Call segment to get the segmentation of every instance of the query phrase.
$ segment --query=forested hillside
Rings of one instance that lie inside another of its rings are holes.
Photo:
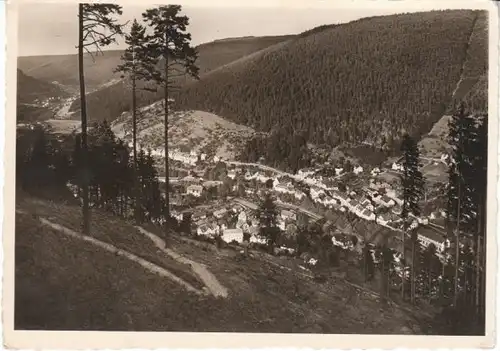
[[[310,143],[333,145],[365,142],[388,148],[394,147],[394,139],[405,131],[419,135],[428,132],[432,126],[444,113],[460,78],[470,39],[479,12],[458,10],[454,11],[439,11],[368,18],[342,25],[326,26],[308,32],[283,44],[210,72],[201,81],[186,86],[176,97],[178,108],[205,110],[266,132],[289,124],[292,134],[301,129]],[[486,48],[485,37],[478,36],[471,38],[472,44],[479,49]],[[479,74],[485,70],[487,64],[473,64]],[[488,55],[476,55],[481,63]]]
[[[488,106],[487,102],[488,98],[487,88],[488,76],[488,20],[487,13],[481,12],[477,17],[472,35],[469,42],[469,48],[467,52],[467,56],[463,66],[462,79],[457,87],[454,98],[454,106],[463,99],[467,105],[474,110],[483,112],[487,112]]]
[[[200,69],[200,77],[212,70],[272,45],[284,41],[294,36],[270,36],[268,37],[256,37],[234,38],[216,41],[200,45],[196,48],[198,52],[198,57],[197,64]],[[87,106],[89,115],[91,120],[113,120],[122,113],[131,109],[131,85],[125,80],[114,83],[89,94],[87,98]],[[139,89],[137,99],[139,106],[145,106],[157,101],[162,98],[163,92],[155,93]],[[71,111],[78,111],[80,104],[79,100],[75,100],[71,107]],[[177,79],[177,86],[180,87],[186,84],[186,78],[182,77]],[[118,57],[115,65],[119,64]],[[139,86],[144,86],[140,82]]]
[[[40,80],[25,74],[24,72],[19,69],[17,71],[17,95],[18,103],[34,103],[36,100],[41,101],[51,98],[63,98],[68,96],[67,92],[57,85]]]
[[[45,119],[50,117],[53,113],[49,106],[68,96],[68,92],[63,89],[58,85],[39,80],[27,75],[19,69],[17,71],[17,120],[20,121]]]
[[[27,74],[38,79],[48,82],[56,81],[61,84],[66,86],[71,89],[77,90],[79,82],[78,71],[78,60],[75,49],[75,55],[32,56],[18,57],[18,67]],[[114,78],[119,77],[119,75],[112,72],[119,62],[122,50],[113,50],[111,51],[105,51],[93,58],[87,54],[84,55],[85,79],[88,91],[92,90]]]

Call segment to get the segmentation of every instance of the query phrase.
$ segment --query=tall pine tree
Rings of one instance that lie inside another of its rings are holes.
[[[191,35],[187,31],[190,19],[186,16],[180,15],[181,9],[181,5],[166,5],[146,10],[142,15],[143,19],[153,31],[152,35],[148,36],[147,50],[149,55],[163,60],[161,68],[151,65],[148,67],[150,74],[150,79],[154,81],[157,85],[163,88],[164,98],[164,113],[165,171],[167,195],[166,197],[165,216],[167,222],[170,218],[170,208],[168,192],[169,186],[168,132],[169,128],[168,123],[169,105],[170,101],[169,96],[169,91],[175,87],[175,79],[187,75],[198,79],[198,74],[199,68],[196,66],[197,54],[194,48],[190,45]],[[165,224],[165,235],[168,236],[169,227]]]
[[[411,221],[410,217],[420,215],[420,207],[419,202],[423,195],[424,181],[420,168],[420,154],[416,143],[408,134],[404,134],[402,142],[401,149],[403,153],[403,163],[402,161],[403,171],[401,177],[401,183],[403,191],[403,203],[401,216],[403,220],[403,233],[402,237],[403,245],[403,262],[405,262],[405,256],[406,248],[405,241],[408,229]],[[418,245],[418,241],[416,233],[412,237],[412,261],[411,280],[412,290],[411,299],[414,303],[415,295],[415,273],[416,245]],[[404,282],[402,285],[402,296],[404,300]]]
[[[81,121],[81,148],[83,179],[83,207],[82,205],[83,218],[82,229],[84,234],[89,235],[90,229],[89,187],[90,177],[90,172],[88,164],[87,118],[85,83],[83,55],[85,51],[92,56],[101,52],[101,47],[109,45],[116,41],[116,36],[122,34],[122,27],[113,16],[122,14],[122,7],[115,4],[81,3],[78,6],[78,31],[79,35],[78,44],[78,54],[79,70]],[[94,48],[96,52],[92,53],[89,48]]]
[[[280,231],[277,224],[278,210],[274,201],[270,193],[266,193],[266,194],[257,211],[257,217],[259,221],[260,227],[260,236],[266,239],[270,252],[272,252],[279,238]]]
[[[472,116],[467,111],[463,103],[458,107],[449,124],[449,143],[451,148],[448,189],[448,229],[455,232],[455,263],[453,306],[458,309],[462,300],[467,306],[461,307],[473,309],[473,327],[479,326],[480,330],[484,329],[484,268],[486,217],[487,177],[487,115]],[[471,242],[473,258],[467,260],[461,259],[460,241]],[[472,272],[472,276],[464,275],[462,282],[465,286],[460,290],[460,271]],[[467,270],[465,266],[461,270],[460,264],[466,262],[474,267]],[[459,299],[459,291],[464,291],[464,297]]]
[[[138,80],[151,80],[150,67],[154,67],[157,63],[157,58],[149,54],[145,46],[147,38],[145,34],[146,28],[138,23],[135,18],[129,34],[125,35],[125,42],[128,46],[121,57],[122,63],[114,70],[123,73],[123,77],[127,76],[131,82],[132,100],[132,129],[133,161],[134,195],[134,217],[137,225],[140,223],[139,199],[140,191],[137,179],[137,114],[136,93]]]

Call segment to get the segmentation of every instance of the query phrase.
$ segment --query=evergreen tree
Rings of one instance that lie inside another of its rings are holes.
[[[273,199],[269,193],[267,193],[262,202],[261,202],[257,211],[257,218],[259,219],[260,227],[260,236],[266,239],[270,252],[272,252],[274,247],[279,239],[280,230],[277,225],[278,210],[275,203]]]
[[[406,261],[405,256],[406,248],[405,241],[409,224],[409,215],[417,216],[420,215],[420,209],[419,202],[423,196],[424,180],[421,172],[419,169],[420,165],[419,152],[416,142],[407,134],[404,134],[401,149],[403,153],[403,160],[402,162],[403,172],[401,176],[401,183],[403,190],[403,203],[401,216],[403,220],[403,231],[402,235],[403,253],[403,261]],[[416,246],[418,245],[416,233],[412,238],[412,245],[413,261],[411,274],[412,294],[411,299],[414,303],[415,275],[415,271],[414,267]],[[402,291],[402,296],[404,300],[404,280],[403,278]]]
[[[375,265],[372,254],[370,249],[370,245],[369,243],[365,243],[362,250],[362,259],[364,278],[365,282],[368,282],[372,280],[374,275],[375,269]]]
[[[473,327],[480,326],[479,329],[484,328],[484,265],[485,239],[487,179],[487,115],[470,116],[462,102],[454,114],[449,124],[449,143],[451,148],[448,189],[447,225],[449,231],[455,230],[455,251],[454,298],[453,303],[455,308],[471,308],[473,315]],[[471,252],[462,253],[459,243],[464,242],[464,240],[472,242]],[[460,264],[464,264],[464,269],[469,273],[460,280]],[[459,300],[459,291],[463,291],[464,297]],[[467,281],[467,286],[461,289],[461,280],[463,285]],[[459,301],[463,301],[464,305],[458,307]],[[466,257],[461,258],[464,253]]]
[[[477,138],[472,149],[475,153],[474,162],[474,168],[476,171],[476,175],[473,179],[477,204],[476,227],[474,244],[475,262],[475,297],[474,301],[475,309],[475,324],[479,333],[484,333],[485,315],[485,275],[486,243],[487,183],[488,138],[488,115],[481,115],[477,117]]]
[[[137,179],[137,108],[136,97],[137,81],[151,79],[150,72],[148,68],[156,65],[157,61],[155,57],[148,54],[145,46],[146,42],[145,27],[140,25],[135,18],[129,34],[125,35],[125,42],[128,46],[125,50],[121,58],[123,62],[114,70],[123,73],[122,77],[126,76],[130,79],[132,88],[132,133],[133,155],[133,162],[132,164],[134,184],[134,217],[137,225],[140,223],[139,207],[139,185]]]
[[[422,283],[425,285],[424,294],[427,295],[428,301],[431,301],[434,296],[435,298],[435,286],[434,284],[440,274],[440,268],[441,264],[437,255],[437,249],[435,245],[431,243],[425,248],[420,256],[420,275]]]
[[[181,9],[181,5],[168,5],[146,10],[142,15],[143,19],[153,30],[153,34],[148,37],[148,41],[146,45],[146,49],[149,55],[163,60],[163,68],[159,69],[156,65],[149,65],[147,68],[149,72],[149,79],[154,81],[158,85],[163,88],[164,114],[165,169],[166,181],[166,188],[169,189],[169,185],[168,132],[169,128],[168,123],[169,105],[170,101],[169,96],[169,92],[174,86],[174,79],[186,75],[198,78],[198,68],[195,63],[197,58],[197,54],[194,48],[190,45],[191,35],[186,31],[189,24],[189,20],[187,16],[180,15]],[[169,196],[167,191],[166,197],[165,216],[166,219],[170,218]],[[168,224],[165,227],[165,233],[168,237]]]
[[[122,10],[121,6],[113,4],[80,3],[78,9],[78,34],[79,32],[78,47],[79,77],[80,87],[81,140],[83,183],[83,204],[82,208],[83,216],[83,220],[82,229],[84,234],[89,235],[90,229],[89,190],[89,184],[90,180],[88,160],[87,123],[86,98],[83,55],[86,50],[93,58],[93,53],[88,49],[92,47],[96,49],[95,54],[101,52],[101,47],[106,46],[116,41],[116,36],[122,34],[122,27],[113,16],[122,14]]]
[[[447,225],[449,230],[454,227],[455,237],[455,254],[454,301],[453,305],[457,309],[459,285],[459,269],[460,255],[461,231],[469,229],[473,218],[471,211],[473,211],[473,202],[469,200],[473,189],[470,185],[472,173],[471,148],[473,144],[474,134],[474,120],[466,113],[464,104],[462,102],[452,117],[449,123],[449,135],[448,139],[451,149],[449,173],[448,192]]]

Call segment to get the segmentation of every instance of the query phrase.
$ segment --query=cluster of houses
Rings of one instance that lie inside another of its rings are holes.
[[[201,211],[195,214],[192,218],[196,226],[196,235],[212,238],[219,237],[224,241],[228,243],[234,242],[243,243],[245,235],[248,235],[250,243],[255,243],[266,244],[265,240],[259,236],[259,222],[252,210],[245,208],[238,204],[233,204],[219,208],[209,215],[207,210]],[[296,221],[297,217],[293,211],[283,210],[279,213],[277,226],[282,230],[286,230],[287,225]],[[182,220],[182,214],[177,213],[174,215],[178,220]]]
[[[295,174],[289,174],[282,172],[273,172],[267,169],[261,170],[258,165],[233,162],[227,162],[228,168],[227,177],[234,180],[239,177],[247,181],[254,180],[262,184],[267,184],[270,190],[279,195],[289,195],[299,201],[305,198],[306,194],[297,186],[297,182],[308,185],[311,199],[316,203],[328,208],[337,210],[341,212],[352,212],[357,216],[368,221],[374,221],[379,224],[394,229],[393,225],[401,221],[400,217],[402,200],[398,198],[396,191],[387,183],[375,179],[382,172],[377,166],[370,171],[371,176],[369,185],[362,190],[359,195],[356,191],[341,192],[338,187],[331,183],[331,178],[320,175],[320,169],[309,168],[300,170]],[[251,235],[252,241],[258,241],[255,226],[238,222],[236,228],[228,228],[223,225],[200,225],[198,229],[199,235],[220,235],[225,241],[229,240],[239,242],[243,241],[243,233],[247,232]],[[216,156],[210,158],[205,154],[198,154],[194,152],[186,153],[174,148],[169,154],[169,158],[193,167],[200,162],[216,163],[225,161]],[[215,181],[209,184],[202,179],[189,176],[181,180],[190,183],[186,188],[186,193],[195,197],[201,197],[204,190],[212,186],[219,186],[222,182]],[[284,231],[287,223],[295,220],[293,215],[283,211],[279,225]],[[425,245],[431,242],[438,247],[444,246],[442,238],[431,238],[422,236],[421,241]],[[426,223],[441,214],[431,214],[430,218],[416,218],[412,226]],[[402,166],[399,160],[392,164],[392,169],[396,171],[402,170]],[[353,169],[353,173],[358,175],[364,172],[363,167],[356,165]],[[344,168],[334,168],[336,176],[340,176],[344,172]],[[254,189],[245,189],[248,195],[256,193]],[[448,155],[443,155],[441,160],[445,161]],[[237,190],[235,185],[232,190]],[[245,165],[249,167],[245,171]]]

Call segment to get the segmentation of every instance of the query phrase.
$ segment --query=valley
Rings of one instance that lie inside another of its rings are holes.
[[[192,48],[184,45],[182,57],[194,54],[199,80],[185,74],[169,79],[168,154],[165,154],[165,104],[167,97],[158,83],[139,81],[136,92],[137,159],[133,159],[132,88],[129,79],[113,71],[121,61],[123,50],[107,50],[97,57],[84,56],[88,122],[87,149],[82,147],[77,55],[18,57],[18,90],[16,176],[16,326],[26,329],[82,330],[387,334],[414,334],[481,333],[481,322],[475,328],[453,324],[456,302],[479,301],[479,278],[473,288],[469,277],[479,277],[479,260],[469,258],[478,253],[480,224],[457,221],[457,235],[452,235],[452,192],[450,172],[455,155],[452,118],[461,102],[471,116],[476,150],[487,146],[482,138],[488,109],[488,13],[468,9],[397,14],[363,18],[342,24],[322,25],[298,34],[218,39]],[[462,205],[469,212],[468,201],[480,202],[481,187],[474,183],[457,195],[459,217]],[[474,165],[481,173],[485,156],[475,150],[465,171]],[[168,62],[162,57],[146,75]],[[477,221],[483,220],[480,204],[476,207]],[[464,182],[475,180],[467,173]],[[87,205],[89,215],[81,216]]]

